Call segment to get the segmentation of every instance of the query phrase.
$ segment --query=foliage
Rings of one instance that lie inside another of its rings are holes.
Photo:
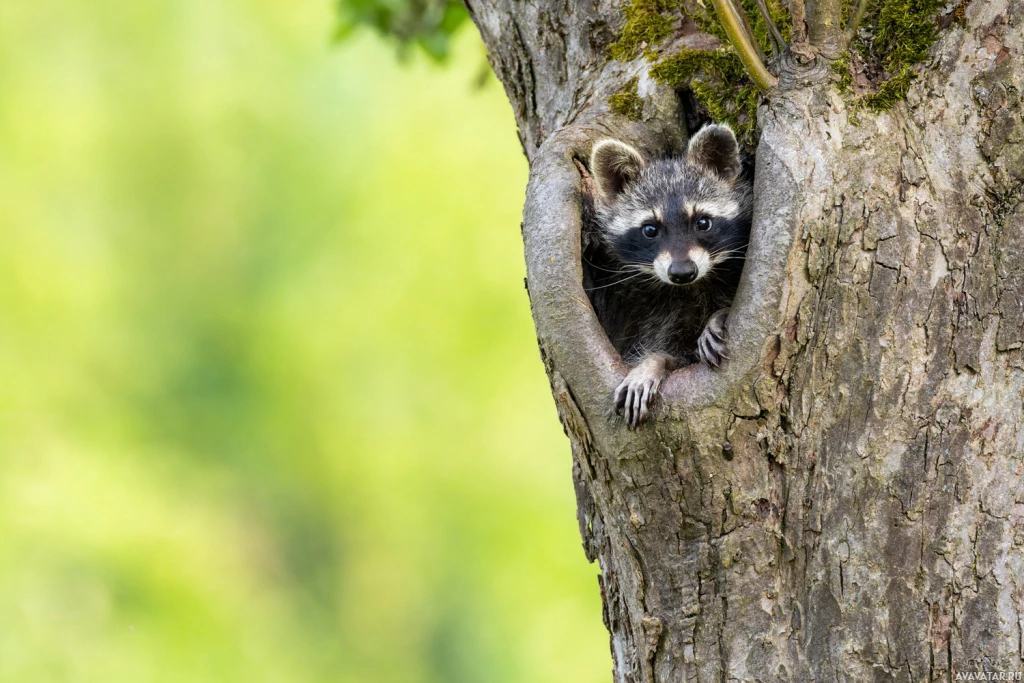
[[[417,45],[435,60],[442,60],[449,54],[452,35],[468,19],[468,13],[461,0],[337,0],[339,23],[335,38],[342,40],[348,37],[361,25],[375,29],[381,35],[394,38],[403,51],[411,45]]]
[[[0,375],[0,681],[196,683],[591,683],[607,680],[611,665],[595,573],[579,548],[568,446],[553,410],[524,291],[519,222],[527,171],[502,89],[470,87],[480,43],[470,30],[458,35],[445,70],[414,52],[399,66],[390,47],[368,33],[335,48],[325,40],[334,12],[328,4],[254,0],[147,2],[49,0],[0,4]]]

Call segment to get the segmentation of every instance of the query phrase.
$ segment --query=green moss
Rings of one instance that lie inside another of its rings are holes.
[[[729,123],[740,141],[746,148],[756,147],[757,137],[756,115],[760,94],[757,88],[752,84],[739,88],[724,89],[719,85],[695,79],[692,85],[693,92],[697,99],[707,110],[713,121]]]
[[[887,0],[880,13],[878,30],[874,34],[874,51],[886,55],[883,60],[886,66],[900,67],[909,66],[924,60],[928,55],[928,51],[939,34],[932,15],[943,5],[939,0]]]
[[[609,46],[609,54],[614,60],[627,61],[636,57],[642,48],[648,58],[655,59],[658,55],[652,47],[672,34],[674,28],[681,15],[682,0],[628,0],[622,9],[625,21],[617,40]],[[756,39],[766,54],[770,53],[771,45],[767,27],[760,14],[755,0],[742,0],[743,7],[751,23]],[[703,5],[698,5],[698,9],[691,17],[701,30],[720,39],[724,44],[728,44],[728,39],[713,11]],[[784,37],[789,41],[790,21],[788,12],[779,0],[766,0],[769,11]]]
[[[927,59],[929,51],[940,33],[935,14],[944,6],[942,0],[871,0],[861,28],[851,47],[863,61],[867,74],[879,84],[875,93],[861,97],[853,104],[875,111],[887,111],[904,98],[911,84],[917,75],[913,68]]]
[[[747,76],[741,61],[730,47],[713,51],[683,50],[651,68],[651,76],[657,81],[678,90],[690,89],[714,121],[729,123],[744,144],[750,147],[756,143],[756,112],[759,96],[756,88]]]
[[[642,117],[643,102],[642,98],[638,95],[638,79],[635,77],[624,86],[622,90],[608,98],[608,101],[611,109],[614,113],[634,121],[640,121]]]
[[[650,71],[652,78],[677,90],[689,89],[714,121],[729,123],[746,147],[756,145],[756,111],[759,100],[758,91],[748,76],[739,58],[733,50],[719,21],[712,10],[698,0],[697,10],[690,17],[702,31],[718,38],[724,47],[713,51],[685,49],[660,61]],[[652,62],[660,56],[651,46],[671,35],[682,0],[631,0],[623,8],[626,21],[618,40],[609,47],[609,55],[618,60],[633,59],[641,48]],[[636,93],[634,81],[609,98],[609,104],[616,113],[638,121],[643,103]],[[771,54],[771,42],[768,28],[757,7],[756,0],[740,0],[751,24],[755,37],[765,54]],[[780,0],[766,0],[770,15],[786,40],[790,39],[790,16]]]
[[[650,69],[651,76],[657,80],[676,89],[682,89],[688,86],[694,77],[701,74],[709,74],[728,80],[742,79],[745,74],[742,63],[730,47],[713,51],[684,49],[677,54],[667,58]]]
[[[757,41],[766,54],[771,55],[771,43],[767,25],[762,18],[756,4],[755,0],[744,0],[742,3],[745,11],[751,23]],[[773,22],[780,31],[787,43],[791,40],[791,18],[788,11],[779,0],[766,0],[766,4]]]
[[[704,2],[698,2],[696,11],[691,17],[699,29],[703,32],[718,38],[723,44],[728,45],[729,41],[727,36],[721,24],[713,10],[707,6]]]
[[[841,0],[840,17],[840,22],[841,28],[845,29],[848,24],[848,20],[853,17],[856,10],[857,2],[856,0]]]
[[[771,42],[768,28],[758,8],[755,0],[742,0],[741,3],[750,23],[756,40],[762,51],[767,55],[771,55]],[[700,30],[716,37],[725,45],[729,46],[730,42],[717,16],[712,9],[699,4],[699,8],[692,18]],[[790,14],[779,0],[765,0],[773,21],[787,42],[791,39],[791,23]]]
[[[888,111],[897,103],[905,98],[911,84],[917,75],[908,65],[897,75],[890,78],[881,84],[876,93],[862,97],[858,103],[866,108],[876,112]]]
[[[846,94],[852,91],[852,74],[850,70],[850,58],[848,52],[844,52],[838,59],[831,64],[831,69],[838,79],[837,86],[841,93]]]
[[[698,9],[691,17],[701,31],[719,38],[724,47],[711,51],[685,49],[662,60],[651,69],[652,78],[677,90],[689,89],[714,121],[729,123],[745,147],[752,148],[756,143],[756,110],[761,96],[747,74],[740,59],[732,48],[717,16],[706,5],[698,4]],[[757,7],[756,0],[741,0],[757,41],[766,55],[771,55],[771,42],[768,28]],[[779,0],[766,0],[770,14],[787,41],[790,37],[790,20],[788,12]]]
[[[670,35],[677,20],[676,14],[680,6],[680,0],[632,0],[623,6],[625,21],[623,28],[617,40],[609,46],[609,54],[614,60],[627,61],[634,58],[641,47],[652,46]]]
[[[932,15],[939,10],[942,4],[939,0],[886,0],[881,7],[872,50],[875,54],[883,55],[882,62],[890,73],[901,73],[904,68],[924,61],[931,46],[937,38],[937,26]]]

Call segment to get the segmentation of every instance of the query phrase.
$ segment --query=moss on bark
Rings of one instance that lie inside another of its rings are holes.
[[[638,93],[638,78],[634,77],[617,93],[611,96],[608,100],[611,110],[615,113],[634,121],[640,121],[642,118],[643,100]]]
[[[617,40],[608,47],[611,58],[621,61],[627,61],[637,56],[639,50],[646,50],[670,35],[677,20],[676,13],[681,7],[679,0],[631,0],[622,7],[625,22]]]
[[[730,124],[743,144],[748,147],[756,144],[756,111],[759,98],[758,91],[747,75],[739,58],[728,46],[714,51],[684,50],[663,60],[651,69],[651,75],[655,80],[678,90],[689,88],[713,120]]]
[[[917,77],[917,67],[927,59],[930,49],[938,37],[942,19],[961,20],[967,0],[953,7],[946,16],[939,16],[938,12],[943,6],[942,0],[871,0],[858,33],[851,42],[850,49],[856,52],[865,67],[865,74],[877,84],[875,92],[854,99],[853,106],[879,112],[888,110],[904,99],[912,83]],[[850,59],[839,59],[832,68],[840,77],[840,89],[851,84]]]

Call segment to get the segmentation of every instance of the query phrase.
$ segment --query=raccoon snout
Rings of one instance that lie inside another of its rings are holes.
[[[667,271],[669,280],[674,284],[681,285],[691,283],[697,279],[698,269],[695,263],[690,260],[681,260],[672,262]]]

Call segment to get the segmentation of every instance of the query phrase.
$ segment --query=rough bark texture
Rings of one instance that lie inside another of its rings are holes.
[[[607,0],[470,0],[470,8],[514,108],[531,168],[523,225],[530,293],[539,341],[561,419],[572,444],[580,526],[587,558],[601,563],[601,587],[617,682],[828,680],[956,680],[956,671],[1024,671],[1024,200],[1024,0],[972,0],[963,26],[945,32],[906,101],[887,114],[851,113],[819,63],[805,68],[784,59],[781,87],[762,105],[756,167],[757,209],[747,265],[730,318],[731,362],[721,371],[689,366],[669,378],[658,420],[632,433],[608,413],[612,394],[627,370],[604,335],[581,286],[580,199],[584,186],[577,165],[597,137],[617,136],[655,154],[679,149],[685,138],[677,95],[651,83],[644,59],[623,65],[604,56],[621,20],[618,5]],[[607,113],[606,97],[638,76],[646,120],[638,125]],[[692,33],[676,38],[677,47],[703,38]]]

